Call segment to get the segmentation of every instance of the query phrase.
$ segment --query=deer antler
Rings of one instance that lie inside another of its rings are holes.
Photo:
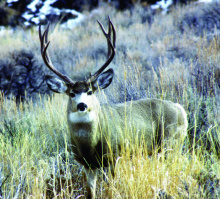
[[[99,70],[92,75],[91,75],[87,81],[87,83],[89,83],[95,80],[106,67],[110,64],[113,59],[114,58],[116,49],[115,48],[116,38],[116,34],[115,29],[110,19],[110,16],[108,19],[109,21],[108,34],[105,30],[102,24],[98,21],[97,21],[99,24],[101,29],[107,40],[108,49],[107,60]],[[113,42],[111,42],[111,32],[113,32]]]
[[[39,35],[41,46],[41,54],[44,61],[47,67],[53,72],[67,83],[72,84],[74,83],[71,79],[60,72],[54,67],[51,61],[48,53],[47,50],[50,43],[50,40],[48,43],[48,33],[50,24],[48,24],[47,27],[44,32],[42,36],[41,31],[41,25],[39,25]]]
[[[102,24],[98,21],[97,21],[99,24],[102,31],[105,36],[107,41],[108,49],[107,60],[100,69],[88,78],[87,82],[88,84],[95,80],[106,67],[110,64],[113,59],[115,55],[115,50],[116,34],[115,29],[109,17],[108,19],[109,21],[108,34],[105,30]],[[48,41],[48,37],[49,25],[51,24],[48,24],[48,25],[43,34],[42,36],[41,31],[41,26],[39,26],[39,35],[41,46],[41,54],[44,61],[47,67],[58,76],[66,82],[70,84],[74,84],[74,82],[67,76],[66,76],[57,70],[53,65],[50,59],[49,54],[47,51],[50,41]],[[113,43],[110,38],[113,37]],[[113,33],[113,34],[111,37],[111,33]]]

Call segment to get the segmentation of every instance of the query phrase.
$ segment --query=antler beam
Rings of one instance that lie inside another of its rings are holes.
[[[48,43],[48,33],[50,24],[48,24],[47,27],[44,32],[42,36],[41,31],[41,24],[39,27],[39,37],[41,45],[41,54],[44,61],[47,67],[53,72],[67,83],[72,84],[74,83],[71,79],[60,72],[54,67],[50,59],[49,54],[47,51],[48,47],[50,43],[50,40]]]
[[[108,32],[106,32],[102,24],[98,21],[97,21],[105,37],[106,37],[108,48],[107,60],[100,69],[88,78],[87,82],[88,84],[92,82],[97,79],[97,78],[111,62],[113,59],[115,55],[115,51],[116,35],[115,29],[110,19],[111,18],[108,18],[109,22]],[[48,41],[48,37],[49,25],[51,24],[48,24],[43,34],[43,36],[41,32],[41,26],[39,26],[39,35],[41,46],[41,54],[44,61],[47,67],[53,72],[67,83],[71,84],[75,84],[74,83],[68,76],[66,76],[57,70],[53,65],[50,59],[49,54],[47,51],[50,41]],[[113,39],[113,43],[112,41]]]
[[[108,34],[105,30],[102,24],[98,21],[97,21],[99,24],[101,29],[107,40],[108,50],[107,60],[99,70],[92,75],[91,75],[87,81],[89,83],[95,80],[106,67],[110,64],[113,59],[115,55],[116,49],[115,50],[116,36],[116,32],[114,27],[109,16],[109,21]],[[111,37],[111,32],[112,33],[114,34]],[[112,38],[113,42],[112,43],[111,38],[112,37],[114,38]]]

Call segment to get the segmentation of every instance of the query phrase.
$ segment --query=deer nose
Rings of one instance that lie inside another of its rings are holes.
[[[88,108],[86,104],[84,103],[79,103],[77,106],[77,110],[80,111],[84,111]]]

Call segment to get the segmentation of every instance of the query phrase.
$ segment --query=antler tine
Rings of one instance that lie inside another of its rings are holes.
[[[110,19],[110,17],[107,19],[109,19],[108,34],[105,30],[102,24],[97,20],[98,24],[99,24],[101,29],[107,40],[108,49],[107,60],[103,65],[97,72],[90,76],[90,78],[86,81],[90,83],[91,82],[96,79],[105,68],[110,64],[113,59],[115,55],[115,50],[116,34],[115,29]],[[111,32],[113,33],[112,38],[113,36],[113,42],[111,42]]]
[[[50,40],[48,43],[48,33],[50,24],[48,24],[47,27],[44,32],[42,36],[41,31],[41,25],[39,25],[39,37],[41,45],[41,54],[44,61],[47,67],[58,76],[66,82],[70,84],[71,84],[75,83],[68,77],[64,75],[56,69],[53,65],[51,61],[48,53],[47,50],[50,43]]]
[[[113,26],[109,16],[108,17],[109,22],[108,27],[108,31],[107,35],[111,42],[111,28],[112,30],[111,26]],[[107,57],[108,58],[109,58],[112,51],[111,48],[111,47],[109,43],[107,39],[108,52]],[[102,26],[102,32],[104,30]],[[114,46],[114,42],[113,40],[113,44]],[[101,25],[100,23],[99,25]]]

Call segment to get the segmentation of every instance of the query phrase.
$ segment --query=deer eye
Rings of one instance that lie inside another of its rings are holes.
[[[75,98],[75,93],[69,93],[69,96],[73,98],[74,96]]]
[[[92,95],[94,93],[92,91],[88,91],[87,94],[88,95]]]

